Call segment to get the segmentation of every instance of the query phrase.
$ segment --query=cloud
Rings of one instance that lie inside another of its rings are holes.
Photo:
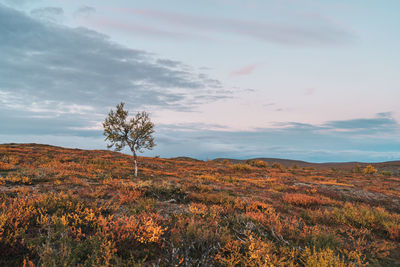
[[[36,19],[0,4],[0,35],[2,39],[0,46],[0,120],[5,127],[1,127],[0,134],[10,134],[43,135],[48,134],[86,136],[99,135],[98,131],[94,133],[88,129],[96,129],[98,122],[103,120],[106,113],[120,101],[124,101],[132,112],[146,108],[159,110],[194,111],[199,105],[231,97],[231,92],[224,90],[219,81],[212,79],[206,75],[194,72],[183,63],[167,59],[160,59],[148,52],[124,47],[110,41],[108,37],[97,32],[83,28],[71,28]],[[48,9],[32,12],[38,14],[61,14],[60,10]]]
[[[397,121],[391,117],[391,113],[378,113],[375,118],[367,118],[347,120],[327,122],[323,127],[329,130],[355,133],[361,135],[369,135],[373,136],[377,134],[385,134],[396,133],[399,129],[399,125]]]
[[[386,118],[392,118],[393,114],[392,112],[380,112],[382,113],[377,113],[377,117]]]
[[[111,29],[114,31],[119,31],[131,34],[135,33],[154,38],[164,38],[166,39],[186,41],[188,40],[195,41],[208,41],[212,40],[212,39],[203,35],[196,33],[171,30],[171,28],[165,29],[160,28],[151,26],[132,22],[123,21],[118,19],[108,18],[96,16],[92,16],[85,21],[85,24],[91,27],[99,28],[104,29],[104,28]]]
[[[252,73],[259,65],[260,64],[251,64],[246,66],[245,66],[237,70],[232,71],[230,74],[230,76],[239,76],[248,75]]]
[[[52,22],[54,23],[60,21],[60,17],[63,16],[64,12],[65,11],[61,8],[57,7],[43,7],[45,8],[40,8],[32,10],[30,13],[32,16],[42,20]]]
[[[310,96],[314,94],[316,90],[315,88],[308,88],[304,90],[304,95]]]
[[[384,112],[370,118],[361,118],[346,120],[329,121],[318,125],[295,122],[286,122],[276,123],[272,128],[261,128],[250,131],[233,131],[223,125],[190,123],[173,125],[163,124],[157,124],[155,134],[157,145],[154,151],[144,154],[149,156],[160,155],[164,157],[189,156],[201,159],[211,159],[219,157],[239,158],[270,157],[296,159],[317,162],[342,161],[379,161],[398,160],[400,156],[400,124],[392,116],[391,112]],[[0,123],[8,127],[0,127],[0,139],[9,142],[33,142],[50,143],[58,145],[88,148],[104,148],[101,127],[98,127],[98,122],[104,119],[104,114],[99,114],[96,106],[82,103],[63,103],[47,101],[27,101],[25,106],[21,104],[21,99],[11,92],[0,92]]]
[[[0,4],[3,3],[10,6],[23,6],[32,1],[30,0],[0,0]],[[41,1],[42,0],[37,0],[37,2]]]
[[[71,136],[92,137],[101,136],[98,131],[94,131],[78,129],[76,128],[83,128],[91,123],[86,117],[81,115],[81,113],[74,113],[70,112],[68,113],[49,116],[38,116],[35,114],[27,115],[30,114],[22,110],[13,110],[5,108],[0,108],[0,122],[7,127],[1,127],[0,134],[7,135],[20,135],[22,134],[28,137],[30,136],[53,135],[66,135]]]
[[[173,68],[180,67],[182,67],[182,63],[181,62],[167,59],[158,59],[157,62],[158,64]]]
[[[82,6],[75,10],[74,15],[76,17],[83,17],[87,18],[88,17],[92,14],[96,12],[96,9],[94,7],[88,6]]]
[[[169,109],[190,109],[195,107],[191,102],[192,98],[200,101],[205,97],[209,100],[229,97],[226,93],[216,87],[216,82],[204,75],[200,75],[179,67],[177,61],[174,67],[164,61],[160,61],[151,54],[144,51],[127,48],[111,42],[108,37],[93,31],[83,28],[70,28],[37,21],[16,11],[0,5],[0,34],[3,40],[0,44],[0,74],[2,78],[0,82],[0,91],[11,94],[16,99],[20,99],[20,104],[25,104],[34,101],[54,101],[69,104],[89,105],[99,108],[109,107],[123,100],[129,105],[139,107],[146,105],[156,106]],[[213,96],[209,93],[213,88]]]
[[[157,138],[159,145],[154,153],[168,156],[185,155],[203,159],[210,159],[218,157],[241,158],[272,157],[296,159],[317,162],[340,161],[384,161],[400,159],[400,125],[397,121],[387,118],[380,118],[378,113],[374,118],[363,118],[351,120],[331,121],[318,125],[293,122],[285,123],[277,123],[275,127],[258,129],[251,131],[232,131],[217,125],[195,125],[191,124],[169,125],[159,125],[157,129]],[[343,129],[351,129],[351,131],[343,131]]]
[[[130,13],[136,16],[141,16],[157,20],[182,27],[190,28],[192,32],[212,32],[220,34],[234,34],[266,42],[290,45],[327,45],[348,43],[355,38],[354,33],[345,28],[339,26],[329,20],[319,16],[304,18],[296,24],[292,23],[272,22],[261,22],[248,20],[232,19],[212,17],[204,17],[184,14],[180,13],[168,12],[150,9],[143,9],[127,8],[125,9],[114,9],[120,12]]]

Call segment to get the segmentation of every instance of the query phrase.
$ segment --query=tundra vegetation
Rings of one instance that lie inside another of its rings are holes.
[[[395,266],[400,264],[400,178],[395,174],[382,172],[378,167],[357,171],[349,169],[310,168],[283,166],[277,163],[269,165],[261,162],[250,162],[236,165],[229,162],[203,161],[182,158],[172,159],[139,157],[140,173],[135,178],[133,156],[110,151],[90,151],[29,144],[23,145],[5,144],[0,146],[0,266],[303,266]]]

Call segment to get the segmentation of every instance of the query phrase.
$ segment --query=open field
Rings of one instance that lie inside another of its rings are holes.
[[[400,266],[400,181],[397,165],[376,165],[377,173],[363,173],[365,166],[348,165],[344,168],[285,166],[257,161],[234,163],[224,160],[204,162],[187,158],[170,159],[139,157],[139,177],[135,178],[132,156],[108,151],[87,151],[32,144],[24,145],[0,145],[0,239],[0,266],[149,266],[367,266]]]

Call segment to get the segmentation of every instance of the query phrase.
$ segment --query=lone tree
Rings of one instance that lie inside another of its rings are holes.
[[[105,140],[111,142],[106,146],[111,149],[113,146],[115,151],[120,151],[127,145],[133,153],[135,168],[135,177],[137,177],[138,168],[137,167],[137,152],[143,153],[143,149],[151,149],[155,146],[154,139],[152,135],[154,132],[154,125],[150,120],[149,115],[146,111],[138,112],[133,118],[128,118],[128,111],[123,109],[125,104],[122,102],[116,106],[116,111],[112,110],[109,113],[103,124]]]

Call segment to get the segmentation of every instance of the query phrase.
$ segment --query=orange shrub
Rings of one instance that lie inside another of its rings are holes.
[[[303,252],[301,256],[301,261],[303,262],[304,266],[316,266],[314,267],[321,266],[343,267],[350,266],[359,266],[361,265],[353,264],[348,264],[343,258],[336,255],[334,251],[332,249],[328,248],[318,251],[315,248],[311,250],[311,249],[307,247]]]
[[[158,219],[158,216],[144,215],[139,217],[133,216],[125,216],[118,218],[114,220],[103,221],[103,235],[110,235],[118,243],[125,242],[131,240],[133,240],[143,244],[151,243],[155,243],[159,242],[162,235],[166,229],[158,224],[154,218]]]
[[[206,205],[201,203],[194,203],[190,205],[189,208],[192,214],[195,215],[203,217],[208,213],[208,210]]]
[[[363,174],[368,174],[366,175],[370,174],[374,174],[378,171],[377,170],[374,166],[370,165],[367,165],[363,170]]]
[[[303,207],[307,207],[319,205],[323,205],[325,202],[320,200],[320,199],[315,197],[299,193],[288,193],[284,195],[283,200],[287,203],[294,205]]]
[[[241,243],[237,240],[234,241],[230,240],[230,241],[226,243],[224,247],[221,248],[221,249],[215,257],[216,261],[224,266],[240,266],[240,263],[244,262],[243,261],[243,256],[241,252]]]
[[[394,222],[383,223],[385,229],[389,235],[389,236],[392,240],[396,240],[400,241],[400,220],[397,221],[399,222],[392,223]]]
[[[246,164],[234,164],[229,167],[233,168],[231,169],[235,171],[250,172],[252,169],[252,167],[250,165]]]
[[[277,162],[274,162],[271,167],[276,169],[283,170],[284,169],[283,165]]]
[[[285,257],[279,257],[276,252],[277,252],[275,245],[271,241],[265,242],[261,240],[250,235],[247,246],[246,261],[246,266],[277,266],[281,265],[281,266],[285,265]]]
[[[7,163],[3,162],[0,162],[0,171],[9,171],[14,169],[16,167],[12,164]]]
[[[28,185],[32,183],[31,179],[29,177],[23,176],[16,176],[12,175],[14,176],[9,176],[5,177],[5,181],[10,183],[17,184],[24,184]]]
[[[118,192],[118,196],[120,204],[133,203],[134,201],[142,196],[142,192],[136,189],[128,188],[121,188]]]
[[[255,160],[250,162],[251,166],[252,166],[260,168],[267,168],[268,166],[268,162],[267,162],[260,160]]]

